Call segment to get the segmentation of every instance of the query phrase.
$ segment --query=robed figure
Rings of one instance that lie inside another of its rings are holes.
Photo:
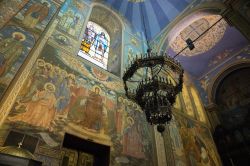
[[[55,111],[55,105],[57,101],[55,95],[54,96],[55,90],[55,86],[51,83],[46,83],[43,90],[39,91],[39,90],[35,93],[31,100],[23,103],[17,103],[20,105],[16,106],[16,109],[21,108],[21,106],[24,106],[26,111],[22,113],[16,115],[12,117],[9,117],[9,120],[12,121],[16,122],[17,121],[21,121],[29,124],[33,126],[41,127],[47,129],[51,129],[51,123],[54,119]]]
[[[32,28],[34,28],[37,24],[42,22],[48,15],[49,11],[49,3],[47,1],[43,1],[45,2],[32,4],[24,14],[23,24],[27,27]]]
[[[23,33],[19,32],[13,32],[12,35],[12,37],[3,39],[4,40],[0,40],[0,76],[5,74],[13,64],[19,57],[22,53],[24,49],[22,42],[23,41],[27,38],[25,36]]]
[[[100,90],[97,86],[95,89],[95,92],[90,92],[90,93],[86,101],[85,107],[84,109],[84,113],[83,126],[89,129],[94,129],[92,130],[100,131],[100,130],[102,126],[103,108],[103,103],[101,95],[99,94],[100,92]]]

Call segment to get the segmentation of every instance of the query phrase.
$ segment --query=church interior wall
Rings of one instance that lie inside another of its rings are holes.
[[[111,11],[101,4],[83,0],[46,0],[47,4],[41,14],[37,16],[31,16],[32,10],[42,4],[40,0],[21,1],[13,1],[9,4],[5,0],[0,2],[0,31],[1,60],[0,77],[0,97],[2,106],[8,96],[14,96],[9,103],[5,112],[6,117],[0,129],[0,146],[3,146],[8,135],[13,130],[40,139],[34,153],[38,160],[43,161],[45,165],[59,165],[62,161],[62,145],[64,133],[69,133],[84,139],[88,139],[111,147],[110,165],[135,165],[150,166],[157,165],[156,145],[153,128],[147,123],[143,113],[137,105],[126,99],[121,78],[123,72],[135,55],[146,51],[146,43],[143,33],[135,31],[131,25],[123,18]],[[165,133],[164,140],[170,144],[173,161],[176,165],[187,165],[198,164],[221,165],[210,131],[210,123],[205,111],[207,92],[200,82],[207,82],[206,86],[209,87],[209,81],[225,68],[236,61],[246,61],[249,57],[249,46],[245,46],[238,54],[233,56],[227,61],[220,62],[217,68],[199,80],[195,80],[189,73],[185,73],[184,90],[177,98],[174,108],[174,117],[166,129],[169,135]],[[114,43],[110,52],[111,60],[109,64],[111,72],[104,70],[77,56],[84,31],[89,20],[95,21],[107,29]],[[154,49],[160,52],[165,45],[158,46],[153,43],[164,43],[169,30],[167,26],[151,43]],[[95,16],[92,12],[101,7],[115,17],[98,20],[100,13]],[[186,9],[186,13],[200,6],[205,7],[208,3],[196,0]],[[28,63],[32,66],[26,73],[22,64]],[[17,81],[23,73],[28,78],[21,82]],[[20,86],[19,91],[10,91],[14,85]],[[37,56],[34,61],[28,58]],[[73,18],[77,16],[77,21],[73,22]],[[116,28],[108,27],[115,24]],[[248,15],[247,10],[242,13]],[[221,7],[221,3],[215,2]],[[118,66],[123,66],[116,70]]]
[[[13,130],[22,133],[33,136],[39,139],[39,142],[34,153],[37,158],[45,163],[43,165],[59,165],[62,160],[61,152],[63,137],[65,132],[99,143],[107,145],[111,147],[111,154],[110,159],[111,165],[127,164],[132,165],[155,165],[154,154],[154,141],[153,132],[151,126],[147,125],[144,115],[136,105],[126,99],[123,93],[123,85],[120,78],[89,63],[85,63],[80,57],[76,57],[75,53],[79,49],[81,38],[87,22],[91,15],[93,5],[88,1],[76,1],[66,0],[60,8],[58,3],[53,1],[49,1],[50,6],[47,15],[48,18],[33,25],[27,25],[23,23],[25,12],[40,2],[32,0],[14,17],[1,30],[1,38],[6,40],[9,38],[13,40],[13,33],[17,31],[21,33],[25,38],[25,42],[16,43],[17,49],[21,47],[29,50],[20,52],[26,55],[14,55],[19,60],[13,60],[11,67],[18,61],[20,65],[25,61],[25,56],[28,56],[28,51],[35,47],[39,47],[35,43],[43,33],[54,13],[58,13],[51,24],[46,28],[54,28],[51,36],[45,39],[46,43],[41,50],[40,54],[35,62],[19,92],[4,123],[1,127],[1,145],[3,146],[8,134]],[[130,52],[130,56],[124,56],[124,66],[126,66],[128,60],[134,52],[141,52],[142,48],[141,44],[142,42],[141,36],[134,32],[128,24],[124,29],[118,28],[119,32],[124,31],[126,35],[123,40],[118,40],[117,47],[120,47],[115,55],[121,57],[123,47],[124,54]],[[69,23],[73,13],[80,18],[73,27],[66,23]],[[12,77],[17,73],[18,69],[9,69],[5,70],[10,72]],[[5,84],[1,95],[7,95],[4,90],[8,87],[12,80]],[[97,111],[95,116],[92,112]],[[10,51],[10,47],[5,49]],[[89,112],[89,117],[87,117],[87,112]]]

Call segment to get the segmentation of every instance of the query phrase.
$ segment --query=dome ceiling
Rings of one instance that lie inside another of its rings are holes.
[[[222,17],[218,15],[209,15],[201,18],[195,21],[182,30],[178,36],[173,41],[170,46],[176,53],[180,52],[182,49],[186,47],[186,40],[189,38],[193,41],[197,38],[217,21]],[[222,38],[223,37],[227,27],[227,24],[225,20],[222,20],[218,23],[211,29],[206,33],[199,38],[195,43],[195,49],[191,50],[189,49],[185,49],[181,54],[181,55],[186,56],[193,56],[204,53],[213,48]]]
[[[192,0],[104,0],[105,3],[116,10],[128,20],[137,31],[143,31],[143,27],[142,18],[140,10],[141,8],[145,19],[145,23],[149,39],[151,39],[156,35],[172,21],[173,21],[176,16],[185,9]]]
[[[185,49],[177,58],[181,63],[186,71],[194,77],[199,78],[203,77],[204,75],[221,63],[235,56],[241,57],[240,55],[243,49],[248,46],[248,41],[236,28],[228,26],[228,25],[224,19],[223,19],[202,36],[194,43],[195,48],[193,50]],[[174,35],[176,36],[172,36],[166,40],[166,43],[169,43],[169,47],[166,48],[167,53],[171,56],[175,56],[179,51],[186,47],[186,43],[185,41],[189,38],[193,40],[199,36],[218,20],[222,17],[218,15],[205,15],[197,18],[198,13],[195,17],[196,19],[191,18],[191,19],[187,21],[190,24],[187,24],[183,27],[176,27],[173,29],[182,29]]]

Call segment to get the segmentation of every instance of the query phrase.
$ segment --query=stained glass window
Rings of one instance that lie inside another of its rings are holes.
[[[109,52],[110,38],[106,30],[99,25],[91,21],[89,21],[87,25],[87,27],[84,34],[80,48],[80,51],[78,52],[78,56],[82,57],[87,60],[107,70],[108,58]]]

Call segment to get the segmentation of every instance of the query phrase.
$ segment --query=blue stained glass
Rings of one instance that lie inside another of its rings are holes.
[[[80,48],[80,51],[78,52],[78,56],[82,57],[95,64],[102,68],[107,69],[108,60],[109,48],[110,42],[110,38],[106,30],[99,25],[91,21],[89,21],[85,30],[85,31]]]

